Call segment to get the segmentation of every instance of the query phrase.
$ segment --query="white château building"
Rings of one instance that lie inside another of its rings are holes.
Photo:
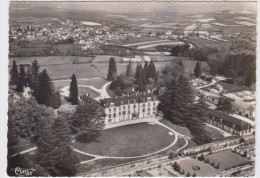
[[[151,117],[157,115],[158,111],[158,107],[159,101],[157,96],[152,93],[135,93],[135,94],[123,96],[117,96],[113,98],[108,98],[100,100],[100,103],[103,108],[105,116],[105,124],[107,125],[128,120],[131,120],[140,118]]]

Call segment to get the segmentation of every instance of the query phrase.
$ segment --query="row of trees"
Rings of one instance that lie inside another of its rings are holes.
[[[55,92],[54,87],[47,72],[48,71],[44,69],[42,72],[39,72],[39,66],[37,61],[36,60],[32,62],[32,64],[28,69],[27,73],[25,72],[24,65],[21,64],[19,68],[19,73],[17,67],[15,59],[12,66],[10,70],[10,85],[12,85],[16,86],[16,91],[20,93],[23,93],[25,87],[29,87],[31,89],[31,93],[36,99],[39,104],[43,104],[50,107],[57,108],[59,107],[61,103],[60,98],[60,94],[59,92]]]
[[[189,81],[183,74],[183,67],[180,62],[179,64],[173,63],[173,65],[162,70],[162,85],[161,85],[164,89],[163,93],[160,97],[161,104],[160,104],[158,109],[163,112],[163,117],[168,120],[175,124],[183,126],[188,128],[193,136],[193,140],[200,144],[207,143],[212,141],[211,134],[204,130],[205,121],[208,116],[208,110],[207,106],[204,101],[201,99],[195,103],[195,99],[192,87],[190,85]]]
[[[142,64],[138,63],[137,63],[136,67],[136,71],[134,74],[133,69],[133,63],[131,62],[128,63],[125,74],[117,75],[116,63],[114,59],[115,58],[110,58],[109,67],[107,78],[108,80],[112,80],[110,87],[111,90],[114,90],[116,95],[121,95],[124,90],[126,89],[133,88],[138,91],[146,91],[148,87],[149,88],[154,88],[158,80],[158,73],[154,64],[153,61],[148,62],[146,61],[143,68]]]

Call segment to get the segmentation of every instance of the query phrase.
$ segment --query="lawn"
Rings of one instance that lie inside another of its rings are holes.
[[[14,59],[18,65],[21,64],[31,64],[34,60],[38,60],[37,61],[40,66],[52,65],[67,64],[72,64],[72,63],[74,59],[78,59],[81,62],[90,62],[92,59],[92,57],[86,57],[68,56],[50,56],[46,57],[25,57],[9,58],[9,65],[12,65]],[[76,65],[78,64],[73,64]]]
[[[165,119],[161,119],[160,122],[176,131],[177,132],[184,135],[188,137],[192,137],[192,136],[188,128],[177,125],[176,125]]]
[[[214,128],[207,125],[205,126],[205,130],[209,132],[211,135],[212,139],[216,139],[223,138],[224,137],[220,130],[218,130]]]
[[[40,72],[44,69],[46,69],[50,77],[54,79],[57,78],[64,77],[68,77],[74,74],[79,78],[92,78],[99,77],[103,78],[107,77],[109,56],[108,55],[107,62],[106,64],[105,62],[99,63],[90,63],[76,64],[72,64],[72,61],[77,58],[82,62],[83,60],[88,61],[90,57],[86,57],[64,56],[50,56],[48,57],[32,57],[10,58],[9,61],[9,65],[12,65],[12,60],[16,60],[17,64],[26,64],[30,63],[35,60],[37,60],[40,65]],[[123,63],[117,62],[117,74],[125,73],[126,69],[126,67],[128,63]],[[155,62],[156,69],[159,70],[168,65],[172,62],[170,61],[166,61],[164,62]],[[136,67],[136,63],[134,63],[133,66],[134,72]]]
[[[182,160],[179,162],[180,166],[185,172],[189,172],[192,176],[194,173],[199,177],[212,177],[217,175],[217,171],[214,169],[210,167],[204,163],[192,158],[189,158]],[[195,169],[198,168],[198,170]]]
[[[101,95],[99,93],[95,91],[88,87],[83,87],[79,86],[78,89],[78,96],[80,96],[84,95],[89,94],[90,97],[93,98],[99,97]]]
[[[234,92],[238,92],[247,90],[251,90],[247,87],[242,85],[233,84],[229,84],[224,82],[219,82],[217,83],[223,87],[223,92],[225,93]]]
[[[101,89],[105,83],[106,84],[108,82],[107,80],[100,78],[102,79],[98,79],[84,80],[79,80],[78,78],[77,83],[79,85],[89,85],[94,87],[98,89]],[[67,80],[63,81],[62,80],[60,81],[53,81],[53,83],[55,87],[56,90],[58,90],[66,86],[69,86],[70,85],[70,81],[65,81]]]
[[[170,145],[174,141],[175,137],[174,135],[169,135],[169,130],[161,126],[157,125],[153,125],[146,123],[140,123],[108,129],[102,131],[101,135],[96,142],[88,143],[90,144],[85,144],[77,142],[73,144],[73,147],[79,150],[89,153],[98,155],[120,157],[126,157],[139,156],[149,154],[160,150]]]
[[[210,163],[214,161],[215,164],[220,164],[220,169],[224,170],[229,169],[236,166],[247,163],[251,162],[248,159],[237,154],[232,152],[233,151],[223,151],[221,152],[216,153],[205,157],[206,160],[208,158]]]

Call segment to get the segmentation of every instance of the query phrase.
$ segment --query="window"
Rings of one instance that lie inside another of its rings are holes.
[[[153,111],[155,111],[155,107],[153,107]]]
[[[128,114],[131,114],[130,110],[129,109]]]
[[[116,117],[116,113],[115,114],[114,112],[113,117]]]
[[[109,109],[109,113],[111,113],[111,109]]]
[[[145,112],[145,108],[143,108],[143,112]]]
[[[143,107],[145,107],[145,103],[144,102]]]
[[[130,109],[130,105],[128,105],[128,109]]]
[[[125,110],[125,106],[123,106],[123,110]]]
[[[111,114],[109,114],[109,118],[111,118]]]
[[[109,119],[108,122],[109,124],[111,121],[111,119]]]
[[[114,107],[114,103],[110,103],[110,107]]]
[[[150,107],[150,103],[148,103],[148,107]]]
[[[154,102],[153,104],[155,107],[156,103],[156,102]]]
[[[116,112],[116,108],[114,108],[114,112]]]
[[[134,103],[133,107],[136,108],[136,105]]]
[[[121,112],[119,112],[119,116],[121,116]]]
[[[148,102],[152,100],[151,99],[149,96],[147,99]]]
[[[123,111],[123,115],[126,115],[126,113],[127,112]]]

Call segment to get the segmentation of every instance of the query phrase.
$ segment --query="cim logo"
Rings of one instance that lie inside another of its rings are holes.
[[[27,169],[29,168],[23,168],[18,167],[10,169],[15,172],[15,175],[20,176],[31,176],[34,171],[36,171],[36,169],[31,168]]]

